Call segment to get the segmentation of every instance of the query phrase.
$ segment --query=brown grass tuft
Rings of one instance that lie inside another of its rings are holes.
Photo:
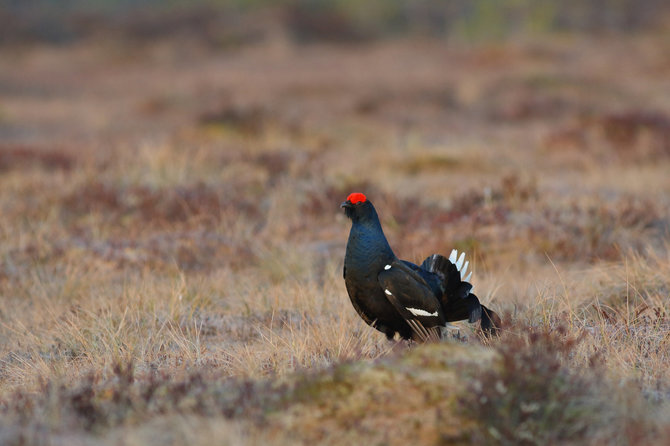
[[[75,165],[75,158],[71,155],[63,151],[57,150],[45,150],[25,145],[18,145],[4,144],[0,146],[0,172],[15,169],[28,169],[33,167],[37,167],[49,170],[61,170],[70,171]]]

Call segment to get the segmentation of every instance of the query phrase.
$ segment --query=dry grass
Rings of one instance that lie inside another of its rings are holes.
[[[655,35],[613,40],[555,41],[459,47],[434,41],[398,41],[355,46],[260,44],[223,52],[193,51],[182,65],[182,46],[165,43],[146,44],[131,57],[118,48],[88,42],[66,47],[37,46],[2,56],[0,134],[0,442],[6,444],[317,444],[348,444],[354,439],[386,444],[496,442],[510,444],[636,444],[670,439],[670,194],[668,138],[670,66],[658,60],[670,52],[668,38]],[[500,339],[484,343],[467,324],[460,324],[459,340],[418,348],[392,344],[360,320],[349,303],[340,273],[349,224],[337,207],[352,190],[362,190],[376,203],[391,243],[400,256],[416,261],[431,253],[463,248],[474,258],[476,292],[488,306],[501,311],[507,324]]]

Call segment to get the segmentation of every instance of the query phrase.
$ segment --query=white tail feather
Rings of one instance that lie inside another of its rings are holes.
[[[461,280],[464,277],[468,269],[469,264],[469,260],[468,262],[467,260],[463,266],[464,267],[460,270],[461,276]]]
[[[472,272],[471,272],[465,277],[466,278],[461,280],[468,283],[472,275]]]

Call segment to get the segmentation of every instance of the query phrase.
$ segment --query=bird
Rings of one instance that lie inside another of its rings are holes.
[[[419,342],[437,341],[442,338],[447,323],[466,319],[471,323],[479,321],[482,332],[487,335],[498,335],[501,325],[501,319],[495,312],[484,306],[472,292],[473,286],[469,281],[473,272],[466,275],[469,265],[464,254],[452,249],[449,259],[439,254],[430,255],[419,265],[400,259],[394,254],[384,233],[376,210],[372,203],[363,193],[353,192],[341,205],[345,214],[352,222],[345,253],[343,272],[346,289],[355,310],[366,323],[386,335],[389,340],[395,339],[397,333],[402,339]]]

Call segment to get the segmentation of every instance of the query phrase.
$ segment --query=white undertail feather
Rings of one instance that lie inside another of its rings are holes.
[[[449,257],[449,261],[452,263],[455,263],[458,254],[457,250],[454,249],[453,248]]]
[[[455,265],[457,269],[458,270],[460,271],[463,265],[465,255],[464,251],[459,257],[458,260]]]
[[[453,249],[450,254],[449,261],[456,266],[456,268],[460,273],[462,282],[468,282],[472,276],[472,271],[466,276],[467,271],[469,266],[470,261],[465,261],[465,253],[463,252],[459,254],[457,250]]]

